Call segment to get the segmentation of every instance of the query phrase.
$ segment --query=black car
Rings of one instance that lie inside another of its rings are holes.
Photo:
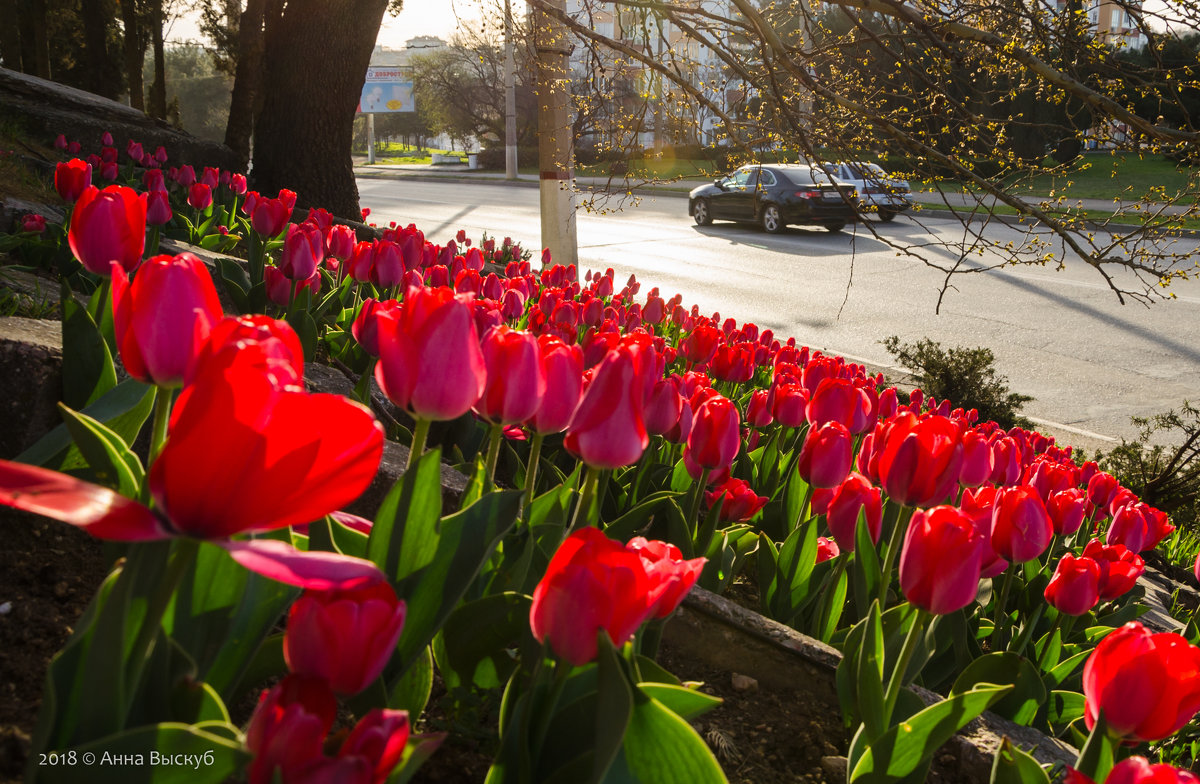
[[[832,232],[840,231],[856,217],[857,194],[853,185],[836,181],[818,167],[803,164],[751,165],[740,168],[728,176],[692,190],[689,195],[689,213],[698,225],[710,225],[714,219],[759,223],[767,232],[776,233],[783,231],[788,224],[820,225]]]

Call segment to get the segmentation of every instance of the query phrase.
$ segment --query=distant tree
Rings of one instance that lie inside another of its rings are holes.
[[[466,30],[457,34],[450,46],[412,58],[414,93],[418,113],[434,133],[444,133],[458,140],[476,139],[481,142],[503,143],[505,130],[504,55],[502,43],[476,31]],[[536,99],[533,93],[531,64],[524,44],[516,46],[517,145],[532,143],[536,131]],[[517,40],[523,40],[524,34],[518,29]]]

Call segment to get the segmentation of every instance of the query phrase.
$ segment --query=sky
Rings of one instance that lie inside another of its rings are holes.
[[[431,35],[449,40],[460,25],[479,25],[482,18],[488,16],[496,18],[503,6],[503,0],[406,0],[404,10],[397,16],[385,16],[377,42],[385,47],[397,49],[404,47],[406,41],[416,36]],[[168,38],[173,41],[200,41],[201,37],[195,17],[185,17],[175,22]],[[512,0],[513,14],[524,13],[524,1]]]

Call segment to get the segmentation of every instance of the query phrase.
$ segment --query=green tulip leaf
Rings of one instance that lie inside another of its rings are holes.
[[[397,710],[407,710],[410,716],[415,718],[422,714],[432,692],[434,667],[431,647],[427,647],[423,655],[419,656],[398,681],[391,685],[388,692],[387,704],[389,708]]]
[[[995,755],[989,784],[1050,784],[1050,777],[1033,756],[1022,750],[1005,737]]]
[[[80,410],[95,402],[104,394],[116,386],[116,375],[112,354],[97,323],[87,309],[78,303],[64,282],[64,292],[61,305],[63,315],[62,326],[63,357],[62,364],[63,402],[72,409]]]
[[[888,730],[881,736],[871,742],[853,769],[848,781],[866,784],[885,784],[901,781],[927,763],[934,753],[960,729],[1011,690],[1012,686],[996,686],[986,685],[938,702]]]
[[[625,734],[623,748],[626,764],[637,781],[659,784],[716,784],[727,780],[717,761],[704,741],[685,720],[654,699],[647,699],[635,705]]]
[[[400,477],[378,509],[368,543],[368,557],[396,582],[402,580],[430,564],[436,555],[439,543],[439,523],[442,509],[441,458],[440,450],[433,449],[418,458],[417,462]]]
[[[687,720],[693,719],[721,705],[724,701],[694,689],[664,683],[644,682],[638,684],[637,688],[646,696],[657,701],[669,710]]]
[[[131,498],[138,498],[145,472],[140,460],[129,448],[121,436],[89,416],[79,413],[60,403],[59,410],[72,439],[91,470],[91,477],[97,483],[113,489],[122,495]]]
[[[474,685],[485,689],[498,688],[508,679],[516,665],[506,651],[529,632],[529,615],[532,602],[531,597],[513,592],[507,592],[486,597],[464,604],[453,611],[441,629],[442,645],[438,648],[446,654],[438,656],[439,669],[448,687]]]
[[[1089,648],[1072,655],[1059,663],[1049,672],[1044,674],[1043,679],[1048,689],[1052,689],[1060,685],[1073,675],[1076,669],[1082,665],[1090,655],[1093,649]]]
[[[1013,685],[1014,689],[993,705],[991,711],[1022,726],[1029,726],[1047,697],[1047,692],[1038,669],[1032,662],[1014,653],[1008,652],[994,652],[976,659],[957,678],[950,693],[952,697],[967,692],[981,684]]]
[[[1056,736],[1060,736],[1069,726],[1082,719],[1085,713],[1085,696],[1079,692],[1054,690],[1050,692],[1047,702],[1047,711],[1046,720]]]
[[[405,671],[431,641],[473,582],[485,563],[490,559],[502,539],[515,524],[523,494],[519,489],[489,493],[472,505],[433,524],[441,529],[425,532],[424,536],[435,540],[432,558],[422,554],[425,565],[407,574],[396,586],[398,595],[407,601],[407,615],[399,646],[400,672]],[[440,464],[436,450],[424,456],[433,456],[432,469],[440,478]],[[407,567],[408,559],[400,553],[400,566]],[[408,541],[407,520],[401,538]],[[437,486],[440,505],[440,480]]]
[[[388,780],[389,784],[407,784],[420,768],[440,746],[445,737],[445,733],[432,733],[410,736],[404,750],[400,761]]]
[[[155,398],[156,388],[131,378],[123,381],[105,393],[93,403],[79,412],[100,423],[118,436],[123,443],[132,445],[152,410]],[[73,442],[70,432],[65,424],[60,424],[15,458],[19,462],[65,471],[82,467],[87,463]]]
[[[871,540],[865,510],[860,510],[855,531],[855,547],[852,564],[852,569],[855,605],[859,617],[864,617],[872,600],[879,595],[882,578],[880,561],[874,544]]]
[[[634,729],[631,725],[631,718],[635,711],[634,696],[620,656],[605,631],[601,629],[597,634],[597,674],[595,708],[594,753],[591,775],[591,782],[601,782],[621,749],[629,731]]]

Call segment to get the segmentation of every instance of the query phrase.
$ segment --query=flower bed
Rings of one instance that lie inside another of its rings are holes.
[[[922,780],[939,746],[985,709],[1083,748],[1074,766],[1094,780],[1140,774],[1129,748],[1175,735],[1200,708],[1200,634],[1152,634],[1138,623],[1142,559],[1173,527],[1100,468],[1036,432],[978,422],[975,413],[894,389],[859,366],[648,291],[637,281],[540,262],[510,240],[429,242],[416,226],[390,227],[368,240],[320,209],[293,223],[296,195],[248,193],[241,175],[181,167],[163,174],[165,159],[129,142],[126,166],[108,139],[97,157],[60,163],[55,185],[70,206],[67,225],[30,220],[4,246],[63,280],[63,425],[0,469],[0,502],[69,523],[124,550],[49,674],[30,770],[35,780],[71,780],[73,760],[119,758],[141,767],[152,753],[195,764],[199,781],[245,771],[250,781],[407,780],[445,738],[409,732],[428,702],[435,670],[458,721],[498,712],[490,781],[724,781],[727,775],[694,725],[720,702],[682,683],[655,660],[666,623],[691,588],[751,591],[761,613],[840,650],[835,694],[850,737],[844,765],[849,781]],[[406,468],[370,520],[341,512],[375,481],[388,437],[410,446]],[[1029,751],[1002,743],[993,768],[993,781],[1050,781]],[[351,398],[305,391],[304,367],[320,359],[353,380]],[[161,235],[219,252],[245,251],[210,268],[192,254],[154,255]],[[442,490],[443,460],[466,475],[465,487],[448,503]],[[228,707],[262,691],[249,722],[232,718]],[[144,187],[91,187],[92,174]],[[941,694],[928,706],[907,685],[916,683]],[[97,770],[122,781],[121,764]],[[131,446],[148,431],[143,455]]]

